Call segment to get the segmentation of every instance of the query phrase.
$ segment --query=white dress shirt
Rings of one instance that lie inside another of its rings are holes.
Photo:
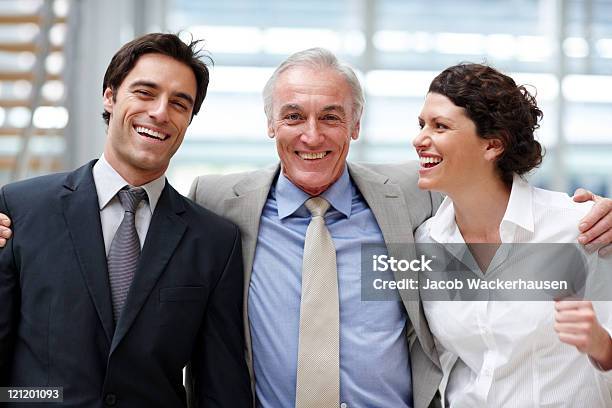
[[[118,198],[117,193],[124,187],[129,185],[108,162],[103,154],[93,167],[93,177],[97,193],[99,205],[101,222],[106,254],[108,256],[113,238],[123,218],[125,212]],[[142,186],[147,194],[149,200],[142,200],[138,205],[135,216],[135,226],[138,234],[141,247],[143,247],[154,210],[165,185],[165,174],[158,178]]]
[[[424,301],[424,310],[431,330],[434,335],[444,373],[442,388],[450,407],[612,407],[612,372],[602,372],[592,365],[587,355],[581,353],[573,346],[561,342],[554,328],[554,302],[548,301]],[[515,175],[508,205],[499,229],[502,243],[575,243],[577,238],[579,220],[591,209],[592,203],[575,203],[566,194],[534,188]],[[420,227],[415,234],[416,241],[422,243],[465,243],[455,221],[453,202],[447,197],[435,215]],[[600,322],[607,328],[612,327],[610,302],[593,302]]]

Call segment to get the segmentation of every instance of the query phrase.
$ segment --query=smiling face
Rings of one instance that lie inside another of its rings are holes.
[[[499,178],[495,166],[495,160],[502,151],[501,144],[498,139],[485,139],[478,136],[474,122],[467,116],[464,109],[456,105],[446,96],[436,93],[429,93],[426,98],[421,112],[419,116],[420,134],[414,139],[413,144],[419,155],[421,166],[419,170],[419,177],[418,186],[422,189],[442,192],[452,196],[454,192],[465,188],[480,179],[488,177]]]
[[[351,139],[357,139],[359,132],[359,120],[354,117],[351,89],[342,75],[331,69],[317,69],[297,66],[289,69],[278,76],[272,95],[273,104],[268,130],[269,135],[276,138],[276,144],[284,175],[302,190],[313,196],[319,195],[340,177],[344,169]]]
[[[196,92],[196,79],[190,67],[170,57],[160,54],[145,54],[140,57],[134,67],[115,91],[107,88],[104,93],[104,109],[110,113],[105,150],[105,157],[114,169],[132,185],[142,185],[159,177],[166,171],[170,160],[181,144],[190,121]]]

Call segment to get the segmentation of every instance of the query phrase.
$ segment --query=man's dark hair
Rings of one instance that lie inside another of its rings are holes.
[[[135,39],[122,46],[113,57],[106,71],[103,82],[102,93],[109,87],[113,92],[113,98],[115,98],[117,90],[142,55],[154,53],[166,55],[190,67],[195,76],[197,88],[192,114],[192,118],[197,114],[206,95],[209,79],[209,72],[207,66],[201,59],[204,55],[198,45],[202,40],[192,41],[188,44],[184,43],[176,34],[150,33]],[[104,111],[102,116],[108,126],[110,116],[110,112]],[[211,62],[213,61],[207,56]]]

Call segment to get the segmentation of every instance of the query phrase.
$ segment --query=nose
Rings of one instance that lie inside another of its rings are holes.
[[[304,123],[304,127],[301,134],[301,141],[305,144],[312,146],[320,145],[324,140],[324,136],[319,128],[319,124],[315,118],[310,118]]]
[[[160,97],[154,101],[151,105],[148,113],[150,117],[154,119],[158,123],[166,123],[169,121],[169,117],[168,113],[169,103],[168,99],[164,97]]]
[[[417,151],[421,150],[424,148],[429,146],[430,142],[431,141],[427,132],[427,128],[428,127],[424,126],[413,140],[412,143],[414,147]]]

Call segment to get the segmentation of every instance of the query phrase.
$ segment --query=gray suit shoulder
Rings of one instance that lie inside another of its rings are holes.
[[[250,180],[258,180],[265,179],[274,172],[278,165],[274,165],[263,169],[258,170],[227,174],[217,174],[203,175],[196,178],[192,184],[188,197],[200,205],[216,212],[220,212],[224,201],[229,198],[235,197],[234,187],[238,184]]]
[[[391,164],[379,163],[356,163],[377,173],[387,176],[393,181],[399,183],[412,183],[411,186],[416,187],[416,183],[418,179],[418,173],[419,163],[416,161],[409,161],[402,163]]]
[[[215,231],[215,234],[222,234],[223,237],[227,234],[234,236],[239,233],[238,228],[235,224],[226,218],[187,197],[185,197],[172,188],[173,193],[181,200],[182,200],[185,207],[187,217],[190,219],[190,224],[195,225],[199,224],[205,227],[202,231]]]
[[[356,165],[361,166],[379,174],[386,176],[392,182],[398,184],[404,195],[408,203],[415,202],[427,201],[431,207],[431,215],[435,214],[444,197],[440,193],[423,190],[418,187],[418,170],[420,166],[419,162],[415,160],[411,160],[403,163],[390,164],[376,163],[356,163]]]

